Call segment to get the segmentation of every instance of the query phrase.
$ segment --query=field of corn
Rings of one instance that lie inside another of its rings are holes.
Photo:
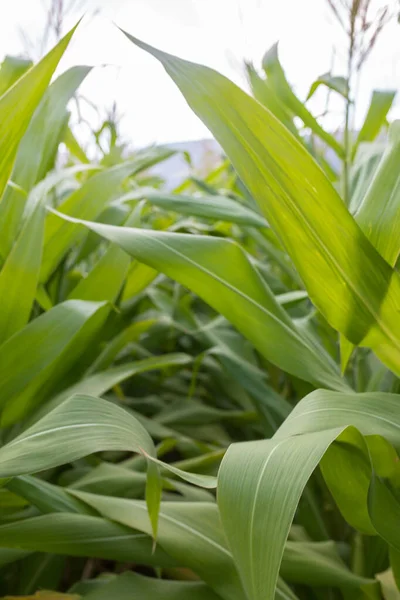
[[[203,180],[192,176],[170,193],[150,169],[171,156],[170,148],[157,146],[126,153],[113,131],[98,160],[91,162],[69,125],[68,104],[91,69],[77,66],[51,79],[75,32],[75,27],[37,64],[7,56],[0,69],[0,598],[45,600],[400,600],[400,273],[400,125],[386,119],[396,93],[375,91],[361,129],[351,133],[348,117],[352,102],[349,79],[325,74],[311,85],[309,98],[322,87],[341,99],[347,119],[343,136],[330,134],[292,91],[274,46],[265,54],[261,70],[246,65],[252,96],[213,70],[165,53],[121,31],[131,42],[160,61],[189,104],[223,148],[224,158]]]

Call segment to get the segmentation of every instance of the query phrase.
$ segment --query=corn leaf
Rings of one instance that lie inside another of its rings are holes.
[[[255,227],[269,227],[264,218],[251,209],[228,197],[215,195],[190,196],[179,194],[174,195],[156,192],[149,192],[144,195],[144,198],[156,206],[179,213],[211,219],[217,219]],[[125,201],[129,199],[129,195],[120,199]]]
[[[4,94],[6,90],[10,88],[20,77],[26,73],[26,71],[32,67],[32,62],[31,60],[9,55],[6,55],[0,67],[0,96]]]
[[[41,264],[45,214],[44,207],[38,202],[27,219],[17,239],[0,272],[0,345],[26,325],[29,319],[36,294]]]
[[[192,360],[190,356],[182,353],[171,353],[122,364],[96,373],[85,377],[72,386],[64,390],[49,402],[45,407],[46,412],[51,409],[57,406],[65,400],[75,394],[87,394],[99,397],[114,386],[131,377],[141,373],[177,366],[183,366],[189,364]]]
[[[179,503],[168,502],[161,504],[159,530],[159,545],[176,561],[194,570],[212,588],[223,598],[243,598],[243,592],[233,565],[232,557],[224,538],[217,507],[210,503],[192,503],[183,505]],[[285,549],[281,574],[292,582],[314,584],[318,581],[317,585],[339,587],[356,590],[362,585],[373,586],[373,581],[366,578],[359,577],[350,572],[340,559],[332,543],[319,544],[290,542]],[[143,502],[95,495],[79,492],[73,492],[76,496],[100,512],[104,516],[130,527],[146,532],[149,526],[141,517],[145,507]],[[193,551],[188,552],[189,546]]]
[[[78,220],[56,213],[54,214],[76,223],[80,222],[109,240],[119,245],[127,252],[152,268],[165,273],[196,293],[234,324],[267,358],[285,370],[301,378],[324,386],[342,389],[346,384],[340,377],[335,365],[328,355],[310,339],[302,336],[288,315],[275,299],[239,246],[227,240],[220,238],[162,232],[151,230],[118,227]]]
[[[113,598],[120,600],[134,600],[135,597],[140,598],[147,598],[157,600],[193,600],[217,600],[221,597],[217,595],[207,586],[200,582],[184,582],[161,580],[147,577],[131,572],[127,572],[102,585],[98,590],[84,596],[85,600],[109,600]]]
[[[396,121],[391,126],[389,133],[389,143],[376,170],[371,183],[355,215],[358,224],[384,259],[393,267],[396,263],[400,249],[399,237],[400,233],[400,180],[398,170],[400,155],[400,121]]]
[[[14,167],[11,176],[12,182],[28,194],[35,185],[45,177],[48,170],[53,166],[62,131],[69,116],[66,105],[90,70],[90,67],[74,67],[62,75],[49,87],[32,118],[18,148]],[[0,225],[3,231],[0,242],[0,253],[4,258],[8,254],[16,236],[26,201],[27,197],[14,187],[8,186],[0,205]]]
[[[309,100],[314,94],[321,85],[322,85],[333,91],[337,92],[345,98],[347,98],[348,94],[348,83],[345,77],[339,76],[333,76],[329,73],[324,73],[313,82],[311,86],[306,99]]]
[[[58,64],[67,47],[76,27],[74,27],[38,64],[30,69],[11,87],[0,97],[0,146],[1,150],[0,169],[0,200],[3,195],[9,177],[11,173],[19,144],[28,126],[30,120],[45,91]]]
[[[387,115],[393,103],[396,93],[395,91],[384,91],[374,90],[372,94],[370,103],[366,117],[359,133],[353,149],[353,158],[360,144],[363,142],[369,142],[375,139],[386,122]]]
[[[344,151],[341,145],[332,135],[325,131],[301,101],[297,98],[287,80],[285,74],[278,57],[278,44],[274,44],[266,53],[263,58],[262,65],[268,79],[276,90],[279,98],[289,107],[292,112],[302,120],[305,126],[309,128],[337,153],[340,158],[344,157]]]
[[[397,509],[387,501],[382,505],[371,487],[373,476],[370,455],[376,468],[383,469],[375,463],[373,448],[363,436],[379,435],[400,448],[399,424],[396,395],[386,394],[343,394],[319,390],[309,395],[300,402],[271,440],[232,445],[223,459],[219,475],[218,500],[222,522],[249,598],[256,600],[273,598],[276,579],[278,574],[284,546],[297,505],[305,485],[318,463],[322,460],[323,474],[334,497],[345,517],[353,526],[369,534],[378,533],[393,545],[397,545],[397,529],[394,525],[393,513]],[[352,483],[343,487],[343,479]],[[235,497],[234,509],[231,499]],[[387,520],[382,524],[383,514]],[[378,514],[373,514],[372,505]]]
[[[73,300],[58,305],[34,320],[4,343],[0,348],[0,383],[2,391],[0,405],[3,409],[2,418],[3,423],[11,424],[28,413],[32,408],[45,399],[55,385],[59,385],[59,378],[66,374],[77,360],[104,322],[111,308],[105,303],[93,303]]]
[[[182,60],[155,49],[127,35],[132,41],[158,58],[184,95],[190,106],[209,128],[229,156],[239,175],[259,204],[271,227],[279,236],[291,257],[307,289],[310,298],[332,326],[354,344],[371,347],[385,364],[400,374],[400,327],[397,315],[400,298],[400,279],[367,239],[324,174],[302,146],[271,113],[247,95],[231,82],[211,69]],[[328,284],[330,293],[324,293]]]
[[[140,564],[147,564],[151,566],[168,567],[175,566],[174,562],[158,545],[153,553],[153,542],[150,536],[104,519],[88,515],[63,513],[53,513],[8,524],[0,525],[0,532],[3,548],[14,549],[21,551],[47,552],[56,554],[85,557],[89,556],[122,562],[136,561]]]

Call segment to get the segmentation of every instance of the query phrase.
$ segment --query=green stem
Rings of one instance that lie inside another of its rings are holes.
[[[352,572],[363,577],[364,574],[365,567],[364,562],[364,549],[363,538],[362,533],[356,532],[353,539],[352,567]]]

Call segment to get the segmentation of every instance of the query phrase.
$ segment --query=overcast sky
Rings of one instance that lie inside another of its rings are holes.
[[[253,60],[257,66],[266,49],[279,39],[281,60],[297,93],[304,98],[313,79],[330,69],[335,47],[334,74],[344,73],[344,42],[328,8],[326,0],[80,0],[82,8],[69,15],[66,26],[70,26],[85,11],[86,16],[63,60],[61,70],[76,64],[88,64],[97,66],[84,84],[82,92],[100,107],[110,106],[114,99],[121,114],[123,133],[137,146],[158,142],[204,138],[210,135],[186,105],[174,85],[155,60],[130,44],[114,26],[113,21],[136,36],[171,53],[214,67],[240,84],[245,85],[241,67],[244,58]],[[44,20],[43,0],[0,0],[0,55],[21,53],[25,48],[18,29],[23,29],[30,39],[35,41],[43,30]],[[398,88],[400,72],[400,25],[393,22],[388,28],[368,64],[360,87],[359,120],[365,111],[372,88]],[[317,111],[323,108],[324,99],[322,91],[313,104]],[[338,124],[334,114],[330,122],[333,128]],[[398,104],[393,113],[400,116]]]

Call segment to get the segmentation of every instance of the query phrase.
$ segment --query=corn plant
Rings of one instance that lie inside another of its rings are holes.
[[[324,131],[308,110],[293,101],[275,50],[269,56],[265,78],[252,78],[265,91],[260,103],[213,70],[165,54],[127,35],[135,43],[160,60],[189,103],[219,141],[228,158],[202,182],[192,177],[171,194],[152,186],[145,169],[171,155],[167,148],[153,148],[127,155],[111,148],[99,162],[91,164],[69,128],[66,105],[89,70],[79,66],[48,85],[57,63],[67,46],[73,30],[37,66],[22,65],[8,82],[0,102],[1,183],[0,222],[0,369],[2,445],[0,449],[0,590],[3,597],[130,600],[134,598],[216,600],[396,598],[399,577],[398,492],[398,390],[399,360],[397,244],[397,122],[392,125],[387,145],[360,145],[374,139],[387,114],[368,116],[351,171],[352,197],[348,206],[337,193],[337,180],[322,147],[313,147],[293,119],[295,115],[340,157],[344,157],[341,141]],[[63,140],[68,150],[67,165],[55,169],[58,145]]]

